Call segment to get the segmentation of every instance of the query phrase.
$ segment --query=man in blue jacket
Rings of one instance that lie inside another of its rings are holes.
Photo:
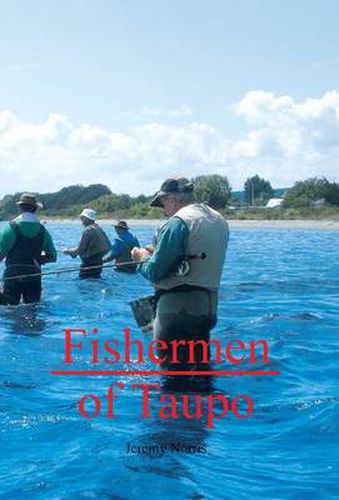
[[[137,237],[130,232],[127,222],[123,220],[119,220],[117,223],[113,224],[116,232],[117,236],[113,241],[110,253],[104,257],[104,264],[114,260],[117,265],[116,270],[119,271],[129,273],[134,273],[137,267],[137,263],[133,263],[125,264],[131,261],[131,252],[134,247],[140,247]]]

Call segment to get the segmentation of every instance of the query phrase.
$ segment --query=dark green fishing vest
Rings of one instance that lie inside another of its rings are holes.
[[[14,244],[7,254],[5,262],[6,266],[17,265],[21,265],[26,266],[30,265],[36,267],[34,261],[40,262],[39,261],[43,247],[45,231],[45,227],[40,223],[40,229],[36,236],[32,237],[28,237],[23,234],[16,223],[13,221],[9,223],[16,236]]]

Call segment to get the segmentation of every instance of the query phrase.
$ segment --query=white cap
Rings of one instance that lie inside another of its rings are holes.
[[[91,209],[86,208],[81,212],[80,217],[82,216],[87,218],[88,219],[95,221],[96,219],[96,213],[95,211]]]

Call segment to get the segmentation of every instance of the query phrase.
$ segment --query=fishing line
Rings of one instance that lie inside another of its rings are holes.
[[[28,278],[47,276],[52,275],[56,275],[74,272],[84,271],[97,269],[102,268],[102,269],[109,268],[117,268],[123,266],[134,264],[140,264],[148,261],[146,260],[136,261],[133,260],[124,262],[112,264],[106,264],[91,266],[82,267],[62,268],[58,270],[54,271],[40,272],[29,274],[25,274],[7,277],[3,277],[3,280],[14,280]],[[206,253],[202,252],[194,255],[185,256],[185,260],[199,259],[203,260],[207,258]],[[22,265],[25,267],[28,265]],[[22,266],[18,264],[17,266]]]
[[[125,265],[132,264],[136,264],[136,261],[127,261],[121,263],[102,265],[88,266],[79,268],[79,266],[70,268],[62,268],[56,271],[40,272],[30,274],[26,274],[8,277],[4,277],[3,280],[14,280],[19,279],[36,277],[43,276],[63,274],[67,273],[76,272],[83,271],[92,270],[100,268],[114,268]],[[141,263],[145,261],[140,261],[137,263]]]

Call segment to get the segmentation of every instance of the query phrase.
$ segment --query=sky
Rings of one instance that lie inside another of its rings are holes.
[[[117,193],[153,194],[165,178],[178,175],[190,177],[215,173],[227,176],[234,190],[241,189],[247,177],[257,174],[269,180],[274,187],[288,187],[298,180],[323,176],[339,182],[339,14],[339,2],[335,0],[51,0],[0,0],[0,167],[1,173],[0,196],[21,191],[52,192],[71,184],[104,183]]]

